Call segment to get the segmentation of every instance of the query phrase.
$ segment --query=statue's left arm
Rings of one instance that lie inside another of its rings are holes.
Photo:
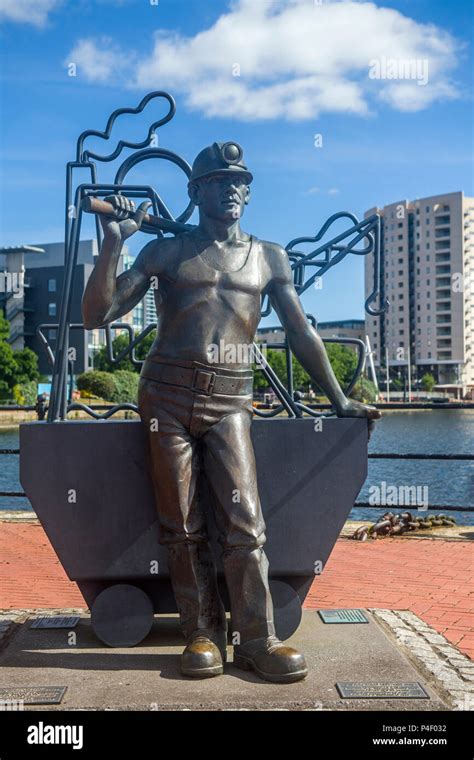
[[[346,397],[339,384],[330,363],[323,341],[317,332],[308,321],[293,283],[293,275],[286,251],[277,245],[267,244],[266,260],[270,276],[266,291],[275,310],[286,332],[291,350],[313,380],[324,392],[335,408],[338,416],[349,416],[366,417],[371,420],[379,418],[381,414],[375,407],[366,405]]]

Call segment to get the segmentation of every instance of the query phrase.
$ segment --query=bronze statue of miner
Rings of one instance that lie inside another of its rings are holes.
[[[239,221],[249,200],[249,186],[253,178],[237,142],[215,143],[201,151],[194,161],[188,187],[189,196],[199,210],[199,224],[190,232],[151,241],[142,249],[131,268],[117,277],[116,269],[124,241],[139,229],[150,201],[143,202],[136,211],[133,202],[122,196],[111,196],[118,217],[100,217],[105,236],[98,259],[82,299],[85,328],[95,329],[126,315],[146,294],[152,277],[159,278],[155,296],[158,318],[156,338],[142,369],[139,388],[139,410],[149,441],[151,473],[160,525],[160,541],[168,546],[169,570],[186,644],[181,660],[182,674],[195,677],[221,675],[226,657],[227,629],[225,610],[218,592],[215,567],[208,543],[205,520],[198,497],[199,470],[204,469],[221,544],[223,567],[230,600],[235,667],[254,671],[265,681],[294,682],[308,675],[304,656],[276,638],[268,579],[268,562],[264,551],[265,529],[258,492],[255,460],[250,434],[252,415],[252,360],[244,361],[237,351],[210,362],[210,346],[252,345],[259,321],[262,298],[267,293],[285,329],[293,353],[336,408],[338,416],[367,417],[370,426],[381,414],[374,408],[346,398],[335,377],[320,336],[308,322],[295,289],[288,255],[280,245],[258,239],[242,230]]]

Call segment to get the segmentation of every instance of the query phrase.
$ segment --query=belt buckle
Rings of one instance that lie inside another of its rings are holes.
[[[194,370],[193,385],[193,390],[197,391],[209,396],[212,395],[216,380],[217,376],[217,373],[212,371],[210,372],[202,370],[197,368]],[[202,383],[200,379],[204,375],[207,381],[207,382]]]

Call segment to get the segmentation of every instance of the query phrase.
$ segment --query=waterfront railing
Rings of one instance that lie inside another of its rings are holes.
[[[474,461],[474,455],[468,454],[447,454],[401,453],[369,453],[367,458],[375,460],[377,459],[392,460],[412,460],[435,461]],[[474,512],[474,506],[458,505],[431,505],[423,506],[423,511],[430,510],[435,510],[465,512]],[[353,508],[376,509],[382,509],[387,505],[356,501]],[[6,491],[0,491],[0,497],[21,498],[26,498],[25,492]],[[21,450],[13,448],[0,449],[0,455],[19,455]],[[419,506],[414,508],[421,511]],[[404,505],[405,509],[411,505]]]

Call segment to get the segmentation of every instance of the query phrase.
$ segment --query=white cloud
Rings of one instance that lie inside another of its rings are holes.
[[[0,0],[0,21],[7,21],[19,23],[28,23],[37,26],[44,26],[51,11],[60,4],[62,0]]]
[[[393,107],[402,111],[417,111],[429,106],[435,100],[451,99],[456,96],[456,88],[447,81],[440,81],[425,87],[416,87],[412,83],[400,82],[395,84],[392,82],[388,83],[380,94],[380,98]]]
[[[327,191],[323,190],[319,187],[315,186],[306,191],[307,196],[308,195],[319,194],[321,193],[326,194],[329,196],[334,196],[339,194],[339,189],[334,187],[328,189]]]
[[[79,40],[67,59],[66,64],[76,63],[78,77],[84,75],[88,80],[111,84],[122,82],[126,74],[130,75],[130,69],[134,62],[134,53],[122,54],[120,50],[113,42],[111,38],[103,37],[95,40],[85,39]]]
[[[380,101],[400,110],[413,111],[425,108],[435,101],[458,96],[449,73],[456,65],[459,42],[443,30],[431,24],[421,24],[395,10],[356,0],[327,0],[319,6],[312,0],[237,0],[213,25],[192,37],[155,31],[153,51],[145,56],[118,50],[112,43],[90,39],[79,42],[69,56],[89,80],[116,84],[118,79],[125,86],[141,89],[163,89],[183,94],[188,108],[212,117],[223,116],[245,120],[279,119],[294,120],[315,119],[322,113],[335,112],[368,115]],[[429,81],[422,87],[416,80],[369,77],[370,61],[378,60],[429,61]]]

